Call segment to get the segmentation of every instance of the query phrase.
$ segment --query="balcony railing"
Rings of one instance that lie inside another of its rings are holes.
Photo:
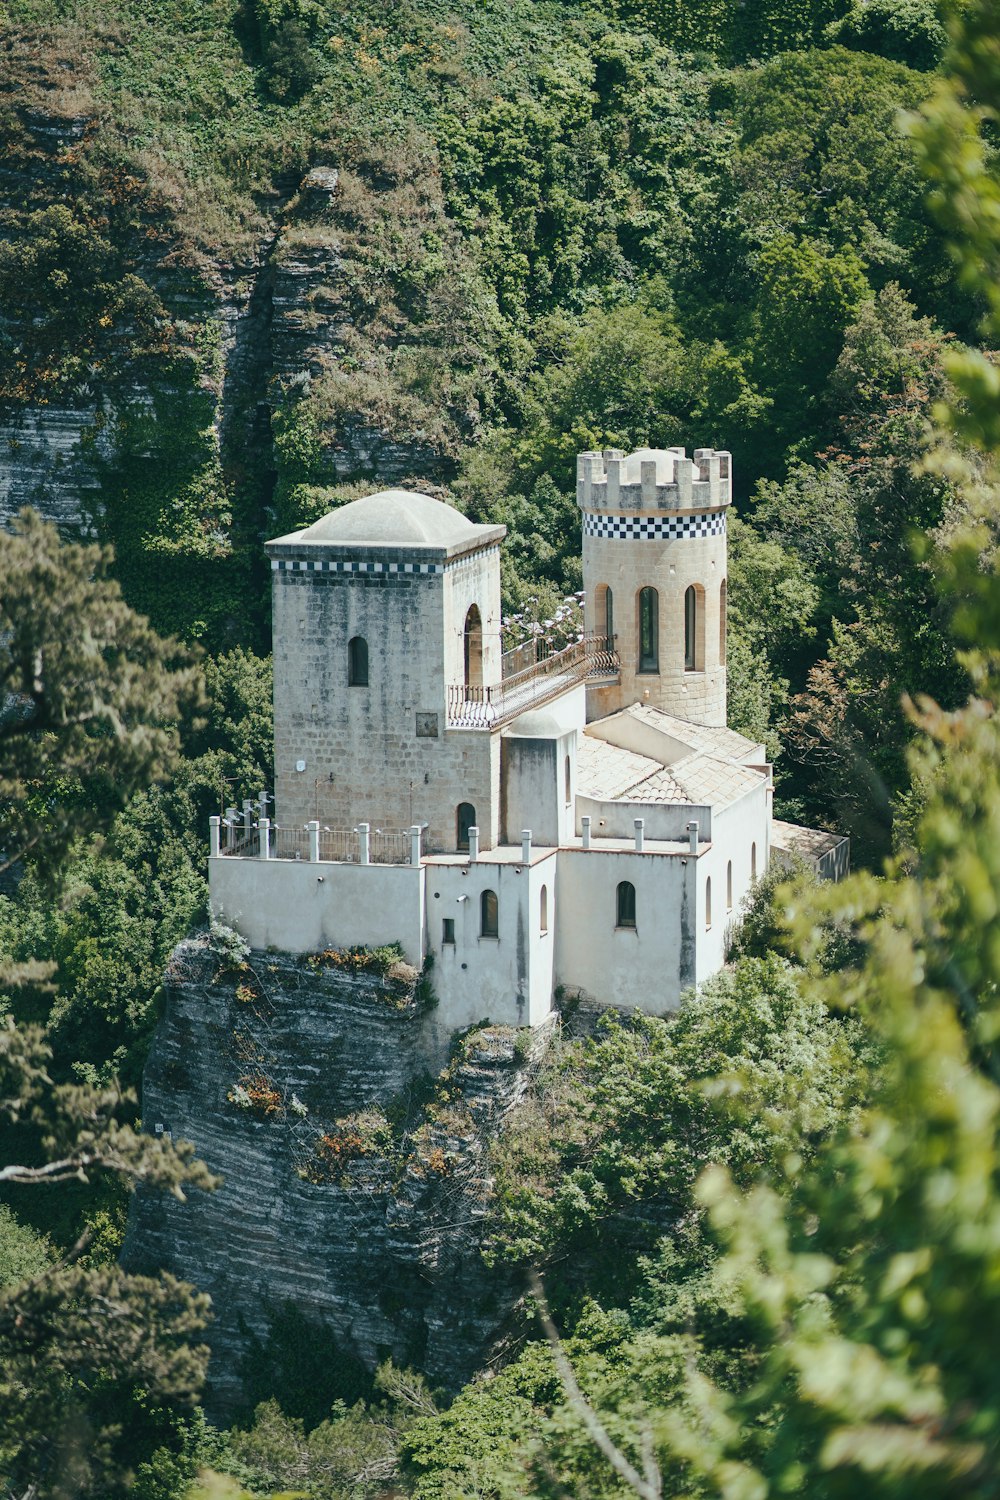
[[[363,837],[367,836],[367,863],[408,865],[412,858],[412,839],[410,830],[383,830],[373,827],[363,836],[361,829],[338,829],[321,826],[318,835],[318,857],[321,862],[344,863],[362,863]],[[310,833],[308,828],[287,827],[270,823],[267,829],[269,860],[309,861],[311,857]],[[222,826],[219,855],[248,858],[261,858],[261,831],[258,823],[247,829],[241,824],[234,827]]]
[[[493,728],[511,720],[519,714],[550,700],[573,685],[588,679],[617,675],[620,667],[614,636],[588,635],[559,651],[550,651],[543,642],[533,641],[504,654],[501,683],[491,686],[449,685],[447,706],[448,726],[454,728]]]

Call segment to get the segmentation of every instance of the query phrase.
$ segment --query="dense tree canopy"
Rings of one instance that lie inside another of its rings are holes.
[[[934,0],[454,0],[409,0],[389,15],[360,0],[184,0],[184,4],[11,0],[3,10],[6,104],[0,114],[0,414],[11,463],[47,410],[81,437],[62,455],[99,545],[68,545],[30,512],[0,542],[0,1184],[0,1477],[13,1496],[182,1498],[199,1460],[228,1468],[258,1494],[280,1484],[338,1500],[395,1485],[418,1496],[622,1496],[633,1471],[662,1495],[987,1496],[996,1490],[997,820],[997,340],[1000,335],[997,0],[953,5],[951,45]],[[730,533],[729,718],[776,757],[776,811],[849,832],[860,875],[836,892],[761,884],[727,970],[671,1020],[609,1019],[591,1037],[567,1027],[493,1151],[489,1262],[526,1280],[501,1364],[446,1406],[415,1376],[383,1366],[371,1402],[337,1407],[309,1431],[279,1387],[243,1433],[211,1434],[196,1410],[205,1301],[169,1279],[126,1278],[116,1267],[129,1181],[180,1191],[209,1185],[187,1150],[156,1147],[137,1129],[135,1097],[170,948],[206,914],[204,820],[271,775],[270,683],[260,542],[374,486],[357,451],[411,455],[414,481],[509,529],[502,588],[510,629],[577,621],[581,565],[573,461],[580,448],[710,443],[733,451],[737,493]],[[554,1352],[532,1312],[530,1270],[538,1268],[562,1346]],[[144,619],[208,648],[201,667]]]

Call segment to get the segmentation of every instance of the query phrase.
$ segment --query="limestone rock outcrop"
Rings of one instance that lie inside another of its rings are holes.
[[[547,1045],[546,1032],[530,1039],[507,1028],[483,1027],[462,1039],[436,1087],[433,1081],[446,1059],[433,1008],[413,971],[387,978],[277,953],[256,954],[234,967],[202,937],[179,945],[167,974],[165,1008],[146,1068],[143,1095],[144,1127],[190,1140],[222,1184],[213,1194],[194,1193],[186,1203],[142,1192],[133,1203],[124,1258],[129,1269],[166,1268],[211,1294],[213,1305],[208,1401],[215,1414],[230,1415],[246,1400],[246,1375],[254,1349],[265,1352],[276,1324],[291,1306],[330,1354],[370,1370],[386,1355],[424,1371],[433,1383],[453,1390],[479,1368],[504,1326],[518,1289],[484,1264],[480,1250],[491,1189],[488,1148],[504,1117],[523,1095],[531,1066]]]

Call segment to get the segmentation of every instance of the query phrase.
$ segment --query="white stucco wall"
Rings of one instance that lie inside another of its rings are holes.
[[[560,850],[556,918],[555,982],[570,988],[584,990],[604,1004],[662,1014],[676,1008],[684,990],[696,981],[694,945],[697,933],[696,874],[702,860],[679,854],[572,849]],[[618,882],[628,880],[636,890],[636,929],[616,928],[616,895]]]
[[[713,838],[713,813],[710,807],[681,804],[604,801],[580,795],[576,800],[577,833],[582,833],[582,816],[591,816],[593,836],[608,838],[633,838],[635,819],[643,818],[645,838],[665,841],[688,840],[688,822],[697,822],[699,843]]]
[[[712,844],[706,849],[700,849],[697,864],[696,914],[697,958],[696,969],[697,983],[701,984],[724,964],[728,934],[739,915],[741,906],[751,887],[752,849],[756,845],[756,871],[758,880],[766,872],[769,854],[769,798],[767,786],[762,782],[760,787],[714,815]],[[706,885],[709,878],[712,883],[712,922],[707,924]],[[732,862],[732,905],[727,905],[727,866]]]
[[[427,944],[435,959],[430,981],[439,1001],[438,1018],[454,1030],[487,1019],[496,1024],[539,1026],[551,1011],[556,898],[556,851],[534,851],[530,868],[516,861],[427,864]],[[480,904],[483,890],[495,890],[498,898],[499,937],[495,939],[480,936]],[[549,932],[542,934],[539,919],[541,885],[548,886]],[[443,919],[455,920],[455,945],[442,944]]]
[[[501,742],[502,771],[501,814],[502,838],[509,844],[519,843],[522,830],[529,829],[540,844],[555,846],[564,842],[573,835],[577,737],[576,730],[557,738],[505,735]],[[567,761],[569,765],[569,798],[566,797]]]
[[[209,859],[210,901],[217,917],[240,932],[254,949],[273,946],[292,953],[314,952],[327,948],[359,945],[376,946],[399,941],[409,962],[419,967],[423,961],[425,875],[422,868],[399,865],[360,865],[222,857]]]

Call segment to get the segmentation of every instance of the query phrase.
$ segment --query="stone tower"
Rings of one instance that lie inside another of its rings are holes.
[[[578,456],[577,493],[583,516],[583,569],[586,628],[598,635],[614,635],[622,667],[616,684],[596,684],[588,690],[588,720],[599,718],[634,703],[647,702],[687,721],[712,726],[726,725],[726,512],[731,500],[731,454],[699,448],[689,460],[681,448],[663,450],[641,449],[627,457],[617,450],[584,453]]]
[[[456,805],[475,807],[483,849],[497,842],[499,814],[499,742],[494,735],[449,727],[448,702],[474,696],[501,681],[499,546],[505,527],[475,525],[450,506],[423,494],[392,490],[353,501],[301,531],[267,542],[273,581],[275,752],[275,814],[280,827],[299,833],[310,819],[347,834],[362,822],[387,831],[425,824],[424,847],[431,852],[456,849]]]

